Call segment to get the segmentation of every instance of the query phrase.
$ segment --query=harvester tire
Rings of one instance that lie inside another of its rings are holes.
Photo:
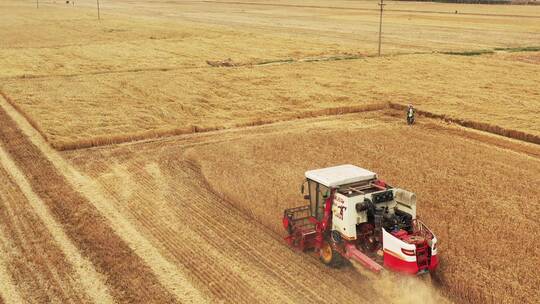
[[[337,268],[341,267],[344,263],[344,260],[340,253],[336,251],[330,243],[326,242],[325,242],[321,248],[320,251],[320,260],[326,265],[330,267]]]

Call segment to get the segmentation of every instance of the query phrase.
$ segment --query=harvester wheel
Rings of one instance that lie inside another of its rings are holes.
[[[328,266],[337,268],[343,265],[343,258],[340,253],[335,250],[331,245],[330,243],[326,242],[325,242],[321,248],[320,251],[320,258],[323,263]]]

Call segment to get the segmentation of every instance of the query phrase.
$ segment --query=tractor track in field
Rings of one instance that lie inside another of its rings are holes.
[[[129,200],[142,202],[135,208],[128,208],[132,215],[163,248],[167,255],[171,255],[173,260],[184,265],[202,286],[206,286],[215,298],[238,302],[304,302],[308,300],[317,302],[331,300],[319,294],[332,293],[327,286],[315,288],[311,285],[326,278],[330,271],[324,267],[321,275],[317,260],[307,259],[317,265],[311,274],[313,281],[304,284],[306,269],[295,263],[289,263],[290,255],[297,255],[284,246],[280,240],[273,237],[264,229],[256,228],[257,223],[250,221],[206,189],[199,181],[200,177],[188,162],[180,161],[166,169],[165,175],[171,177],[158,180],[141,172],[137,173],[137,181],[134,192],[129,196]],[[115,181],[105,180],[111,200],[122,203],[122,194],[116,185],[130,183],[128,176]],[[137,170],[143,164],[133,164],[121,172],[115,169],[113,174],[120,177]],[[360,299],[367,300],[364,294],[374,294],[368,286],[353,291]],[[173,190],[165,197],[159,197],[159,184],[165,184]],[[350,292],[337,296],[346,303],[350,301]],[[103,164],[93,169],[99,171],[107,170],[107,166]],[[349,277],[345,277],[343,281],[355,281],[348,271]],[[159,206],[159,201],[165,201],[167,206]],[[346,285],[339,283],[339,288],[347,289]],[[257,246],[249,242],[257,239]],[[268,254],[277,250],[282,251],[278,253]],[[151,197],[158,197],[157,201],[153,201]],[[186,242],[191,242],[192,246],[186,246]],[[184,229],[177,223],[184,223]],[[340,278],[344,275],[336,273]]]
[[[11,273],[9,271],[9,265],[7,259],[6,260],[7,255],[3,248],[4,239],[0,239],[0,282],[2,282],[2,288],[0,288],[0,303],[4,303],[4,298],[9,302],[18,303],[23,303],[23,300],[16,283],[13,281]]]
[[[201,287],[209,290],[215,298],[230,301],[236,300],[243,303],[249,303],[260,300],[245,292],[254,287],[249,285],[247,281],[236,273],[232,273],[224,267],[224,263],[229,262],[213,250],[195,244],[205,243],[200,237],[212,230],[209,226],[204,232],[194,229],[192,225],[184,225],[190,220],[185,217],[176,221],[167,221],[167,225],[159,225],[167,216],[160,211],[163,207],[154,205],[146,194],[150,191],[155,193],[156,185],[152,183],[141,174],[138,179],[140,182],[139,186],[143,191],[134,191],[129,199],[144,203],[131,210],[130,215],[148,231],[152,238],[156,240],[172,261],[181,265],[190,272],[193,277],[200,282]],[[125,176],[128,172],[121,172],[117,169],[115,173],[122,177],[122,181],[132,184],[130,178]],[[118,188],[114,187],[105,190],[112,192]],[[115,196],[116,200],[121,201],[121,197]],[[179,223],[183,223],[184,228],[179,227]]]
[[[95,270],[89,261],[83,258],[45,206],[44,202],[34,193],[28,181],[0,145],[0,184],[10,185],[9,190],[0,192],[0,197],[2,204],[0,215],[2,219],[0,227],[8,234],[3,239],[4,245],[8,244],[12,251],[12,263],[19,265],[11,271],[17,278],[17,282],[31,286],[32,291],[32,298],[39,302],[89,302],[114,303],[102,279]]]
[[[302,298],[299,299],[311,299],[325,302],[331,300],[322,295],[332,294],[333,287],[327,286],[322,286],[317,290],[307,286],[300,286],[290,283],[295,281],[294,273],[298,274],[306,270],[299,264],[292,264],[284,265],[280,258],[277,260],[266,258],[267,252],[271,252],[276,249],[269,246],[266,248],[260,248],[253,250],[252,245],[244,238],[230,238],[241,230],[241,235],[245,235],[250,232],[247,227],[258,224],[246,218],[243,219],[252,225],[246,225],[241,223],[235,227],[225,224],[221,221],[215,219],[219,219],[219,213],[216,208],[203,208],[205,204],[192,204],[196,209],[193,211],[203,215],[207,224],[220,228],[216,231],[221,234],[221,237],[227,237],[231,240],[230,244],[235,244],[241,250],[248,253],[253,263],[260,263],[266,270],[271,272],[281,279],[281,283],[285,284],[285,290],[296,290]],[[201,189],[201,200],[206,199],[218,203],[219,209],[234,209],[232,213],[240,213],[230,203],[225,201],[214,193],[210,186],[206,183],[199,168],[190,161],[186,161],[184,167],[187,174],[197,181],[195,187]],[[356,273],[357,277],[350,276],[352,272],[340,272],[334,273],[325,268],[321,275],[316,276],[320,271],[315,271],[312,278],[316,281],[324,281],[326,275],[333,275],[340,284],[339,287],[345,290],[351,288],[347,285],[341,282],[354,282],[362,277]],[[354,294],[361,299],[367,294],[376,294],[376,291],[362,286],[362,288],[355,288],[347,293],[337,295],[333,295],[333,299],[342,303],[347,303],[351,301],[351,294]],[[257,239],[263,239],[263,235],[273,235],[270,231],[263,229],[254,237]],[[287,268],[288,272],[277,271],[277,269],[283,269],[283,265]],[[282,245],[283,243],[280,236],[275,236]],[[259,247],[265,247],[266,243],[263,241]],[[320,263],[315,259],[311,259],[311,262]],[[303,287],[303,290],[298,290],[299,287]],[[243,218],[240,214],[237,215]]]
[[[223,201],[212,193],[206,184],[200,184],[199,181],[203,179],[198,168],[194,168],[190,162],[185,162],[184,166],[186,174],[195,180],[197,185],[191,186],[201,189],[201,196],[196,200],[199,202],[210,199],[220,208],[205,208],[208,204],[197,203],[191,205],[194,213],[201,215],[201,219],[205,221],[206,225],[219,228],[216,231],[220,238],[226,238],[231,241],[224,244],[234,244],[232,250],[236,249],[245,252],[252,263],[259,263],[267,272],[271,272],[279,280],[278,284],[283,285],[284,290],[294,290],[298,293],[299,299],[312,299],[316,301],[325,301],[318,291],[306,286],[299,286],[293,283],[295,280],[293,273],[300,273],[304,270],[297,264],[287,266],[290,272],[282,272],[277,269],[284,269],[282,262],[268,258],[266,252],[272,252],[272,248],[254,248],[246,238],[238,237],[234,237],[241,231],[240,235],[244,235],[248,234],[251,226],[256,224],[244,218],[243,221],[247,221],[252,225],[247,225],[238,221],[232,222],[238,225],[223,224],[225,222],[218,220],[220,215],[218,210],[226,210],[231,209],[231,205]],[[255,234],[255,239],[263,239],[261,232]],[[348,296],[341,298],[336,298],[341,302],[346,303]],[[323,280],[323,277],[314,277],[315,280]],[[324,295],[330,291],[321,290]],[[230,213],[238,213],[235,210]],[[269,232],[260,231],[265,234]],[[237,216],[241,217],[239,213]]]
[[[86,181],[81,177],[77,180],[68,182],[67,177],[60,173],[58,167],[69,171],[69,166],[61,160],[55,164],[43,154],[48,147],[38,133],[8,105],[4,104],[0,112],[0,140],[5,146],[6,153],[12,157],[14,162],[24,173],[33,189],[43,201],[62,228],[84,257],[90,260],[98,272],[107,277],[106,283],[115,301],[122,302],[154,302],[169,303],[178,301],[199,303],[205,300],[194,290],[190,290],[189,282],[183,281],[182,273],[174,272],[161,256],[154,253],[155,249],[137,234],[122,217],[114,214],[114,210],[108,209],[94,200],[90,201],[79,192],[73,189],[71,185],[77,186],[84,192],[88,193],[88,185],[82,185]],[[25,128],[28,135],[18,128],[17,122]],[[93,196],[99,197],[99,189],[93,189]],[[168,276],[167,281],[163,280],[163,276]],[[38,146],[45,147],[41,151]],[[147,262],[152,258],[152,263]],[[33,144],[37,141],[38,145]]]

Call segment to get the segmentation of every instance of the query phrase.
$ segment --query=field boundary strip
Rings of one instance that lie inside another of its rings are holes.
[[[391,109],[405,111],[407,105],[389,102],[387,103],[379,103],[353,107],[340,107],[300,113],[293,117],[271,120],[255,120],[250,122],[237,124],[230,128],[216,127],[203,127],[193,126],[185,128],[181,128],[160,130],[151,130],[133,133],[121,134],[109,136],[98,136],[81,140],[57,143],[53,142],[49,142],[52,147],[59,151],[67,151],[85,149],[153,140],[197,133],[205,133],[223,130],[227,130],[273,124],[281,122],[291,121],[303,119],[334,116]],[[529,143],[540,145],[540,136],[521,131],[504,128],[499,126],[486,123],[455,118],[418,109],[417,113],[422,116],[456,124],[466,128],[488,133]]]
[[[78,282],[80,282],[88,296],[96,302],[105,303],[114,303],[113,299],[99,274],[95,270],[90,262],[83,257],[55,219],[47,208],[45,203],[41,199],[32,189],[27,179],[7,153],[0,143],[0,163],[18,186],[30,205],[46,228],[57,245],[68,261],[73,267],[79,278]]]
[[[355,54],[339,53],[317,56],[312,56],[297,58],[291,58],[291,57],[267,59],[262,58],[252,62],[248,61],[218,60],[207,60],[202,65],[175,66],[153,67],[111,70],[97,70],[81,73],[50,74],[46,75],[40,74],[26,74],[0,77],[1,80],[36,79],[59,78],[72,78],[84,76],[118,74],[123,74],[149,72],[164,72],[184,70],[198,70],[212,68],[231,68],[254,67],[260,67],[291,64],[356,60],[381,57],[386,58],[402,56],[436,54],[454,56],[473,56],[490,55],[498,53],[517,53],[536,52],[540,51],[540,46],[523,46],[521,47],[499,47],[483,49],[455,50],[442,50],[390,53],[379,55],[375,54],[361,53]],[[0,91],[0,94],[11,103],[14,107],[18,107],[4,92]]]
[[[493,134],[534,144],[540,145],[540,136],[521,131],[504,128],[499,126],[486,123],[462,119],[450,117],[443,114],[438,114],[420,109],[416,109],[417,113],[423,116],[457,124],[464,127]],[[389,107],[396,110],[405,111],[408,107],[402,104],[389,102]]]
[[[520,52],[524,53],[529,52],[536,52],[540,51],[540,46],[525,46],[521,47],[497,47],[489,49],[476,49],[451,51],[447,50],[438,50],[419,52],[407,52],[391,53],[379,55],[373,54],[339,54],[323,56],[309,57],[295,59],[293,58],[271,59],[264,59],[251,63],[228,61],[207,61],[207,64],[212,67],[222,67],[226,68],[268,66],[301,63],[342,61],[355,60],[370,58],[377,58],[381,57],[385,58],[402,56],[417,55],[439,54],[442,55],[455,55],[468,56],[487,55],[494,54],[498,52],[516,53]]]
[[[82,76],[102,75],[111,74],[133,73],[146,72],[163,72],[179,70],[194,70],[199,69],[208,68],[205,64],[200,66],[185,66],[163,67],[156,67],[138,68],[130,69],[108,70],[96,70],[88,72],[82,73],[56,74],[42,75],[44,74],[26,74],[15,76],[4,77],[0,77],[0,79],[8,80],[15,79],[32,79],[55,78],[72,78]]]
[[[27,119],[7,102],[0,99],[0,141],[4,142],[6,151],[11,155],[16,163],[30,179],[34,190],[42,199],[84,256],[88,258],[99,272],[107,276],[106,282],[115,301],[123,302],[164,303],[207,303],[207,298],[196,289],[179,268],[164,258],[154,246],[106,199],[101,189],[89,178],[85,177],[65,161],[26,120]]]
[[[60,142],[50,142],[51,146],[57,150],[61,151],[76,150],[134,142],[196,133],[203,133],[228,129],[248,127],[271,124],[283,121],[287,121],[299,119],[316,117],[331,116],[354,113],[382,110],[388,107],[384,102],[364,105],[329,108],[318,110],[296,113],[283,118],[267,120],[254,120],[243,123],[239,123],[229,128],[214,126],[209,127],[191,126],[179,128],[149,130],[145,131],[129,133],[124,133],[115,135],[97,136],[85,139],[79,140]]]

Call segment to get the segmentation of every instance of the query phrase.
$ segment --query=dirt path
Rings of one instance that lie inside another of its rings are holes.
[[[380,10],[375,7],[371,8],[365,7],[330,6],[320,5],[291,4],[277,3],[251,2],[247,1],[198,1],[204,3],[215,3],[235,5],[254,6],[267,6],[291,8],[325,9],[334,10],[362,11],[373,12],[378,13]],[[387,7],[386,12],[410,13],[423,14],[447,14],[454,15],[458,13],[451,10],[423,10],[401,9],[388,9]],[[538,15],[518,15],[508,14],[486,13],[473,13],[461,12],[460,15],[479,16],[501,17],[520,18],[540,18]]]

